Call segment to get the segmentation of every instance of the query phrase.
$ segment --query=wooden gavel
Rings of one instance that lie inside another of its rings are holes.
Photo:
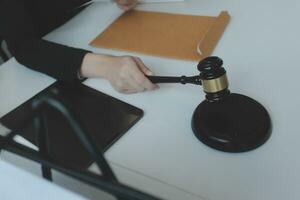
[[[222,67],[223,61],[217,57],[208,57],[199,62],[197,67],[200,72],[199,75],[189,77],[183,76],[178,77],[158,76],[148,76],[149,80],[155,83],[174,83],[202,85],[203,89],[206,94],[206,100],[199,104],[199,105],[194,112],[192,120],[192,128],[195,135],[201,142],[215,149],[227,152],[245,152],[257,148],[267,141],[271,134],[271,119],[266,109],[259,103],[251,98],[241,94],[231,93],[228,88],[229,85],[225,69]]]

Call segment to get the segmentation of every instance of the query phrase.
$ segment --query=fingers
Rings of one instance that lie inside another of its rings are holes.
[[[153,76],[153,72],[147,68],[140,58],[136,57],[133,57],[133,58],[137,65],[138,69],[137,73],[139,74],[135,77],[134,77],[136,82],[140,85],[144,87],[147,90],[154,90],[159,88],[159,86],[155,84],[152,83],[145,75],[151,76],[152,74]]]
[[[133,81],[135,86],[133,86],[139,90],[136,92],[140,92],[144,91],[149,90],[151,91],[152,90],[158,89],[157,86],[152,83],[146,78],[142,72],[138,71],[134,72],[136,73],[133,73],[131,77]]]
[[[130,94],[137,93],[145,91],[145,88],[136,83],[133,79],[134,78],[129,78],[131,79],[123,80],[122,82],[115,84],[117,85],[113,84],[113,86],[117,91],[121,93]]]
[[[154,75],[152,71],[145,66],[145,65],[140,58],[136,57],[133,57],[133,58],[142,72],[148,76],[150,76]]]
[[[138,0],[114,0],[115,3],[117,3],[118,7],[123,10],[126,11],[128,11],[135,7],[138,3]]]
[[[127,91],[125,88],[125,93],[137,93],[149,90],[153,90],[158,89],[158,86],[152,83],[145,75],[146,73],[148,74],[152,74],[152,72],[145,66],[141,60],[134,57],[126,57],[126,66],[124,69],[123,78],[124,76],[125,80],[123,80],[123,84],[126,80],[125,86],[126,84]]]
[[[132,57],[128,56],[124,56],[122,57],[113,57],[112,61],[108,62],[108,66],[106,69],[106,74],[105,78],[109,80],[112,86],[119,92],[128,94],[141,92],[149,90],[154,90],[160,88],[154,84],[145,76],[146,74],[150,75],[153,74],[144,64],[139,58]]]

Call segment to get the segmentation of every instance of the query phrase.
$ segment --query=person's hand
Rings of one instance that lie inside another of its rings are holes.
[[[118,6],[121,9],[125,11],[128,11],[132,9],[138,4],[138,0],[113,0]]]
[[[107,71],[105,76],[110,82],[113,87],[118,91],[122,93],[128,93],[126,94],[142,92],[149,90],[153,90],[158,89],[158,86],[154,84],[147,79],[146,76],[147,75],[149,76],[153,74],[144,64],[139,58],[126,56],[124,57],[114,57],[110,67]]]
[[[144,64],[139,58],[135,57],[128,56],[116,57],[117,56],[100,55],[88,53],[85,57],[81,69],[81,75],[84,77],[102,77],[108,80],[111,84],[113,88],[119,92],[128,94],[141,92],[145,91],[158,89],[160,87],[157,85],[152,83],[146,76],[154,75]]]

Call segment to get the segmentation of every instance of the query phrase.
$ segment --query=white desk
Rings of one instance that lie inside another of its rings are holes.
[[[69,200],[85,200],[86,198],[76,195],[62,188],[52,184],[45,180],[43,180],[27,172],[12,165],[7,163],[0,160],[0,166],[1,178],[0,185],[1,191],[1,199],[6,200],[26,199],[35,200],[40,200],[42,194],[44,200],[50,200],[57,199],[58,196],[60,199]],[[24,188],[20,191],[19,188]]]
[[[147,177],[159,185],[149,187],[144,184],[130,181],[130,176],[123,180],[139,188],[168,199],[252,200],[280,200],[284,199],[295,200],[300,199],[300,160],[299,156],[300,148],[299,122],[300,106],[299,84],[297,80],[300,73],[300,68],[296,65],[300,64],[300,29],[297,22],[300,17],[300,2],[295,0],[282,1],[260,0],[245,1],[235,0],[228,1],[206,0],[186,0],[185,3],[143,5],[137,8],[145,10],[216,16],[222,10],[228,10],[232,16],[231,22],[213,54],[224,59],[230,82],[231,91],[248,95],[259,101],[269,110],[273,124],[273,131],[270,140],[263,146],[256,150],[247,153],[237,154],[224,153],[208,148],[197,140],[193,135],[190,125],[192,113],[195,108],[204,98],[203,90],[197,86],[169,84],[162,85],[159,91],[126,96],[115,92],[106,81],[97,79],[86,80],[85,84],[141,108],[145,111],[145,117],[136,125],[107,152],[106,156],[113,164],[136,174]],[[84,11],[67,24],[48,35],[47,39],[68,45],[85,48],[101,53],[111,53],[117,55],[130,54],[116,51],[90,48],[87,44],[116,18],[121,12],[110,4],[95,4]],[[8,112],[54,81],[50,78],[24,68],[12,60],[0,68],[0,92],[1,96],[0,111],[0,117]],[[139,55],[149,67],[159,75],[193,75],[197,73],[196,62],[189,62]],[[164,186],[168,186],[170,190],[166,190]]]

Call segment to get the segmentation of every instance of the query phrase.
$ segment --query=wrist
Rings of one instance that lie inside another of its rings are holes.
[[[103,78],[107,78],[108,74],[109,65],[112,63],[115,58],[114,56],[104,55],[91,53],[87,53],[84,58],[80,69],[79,72],[80,76],[86,78],[96,78],[94,77]]]

